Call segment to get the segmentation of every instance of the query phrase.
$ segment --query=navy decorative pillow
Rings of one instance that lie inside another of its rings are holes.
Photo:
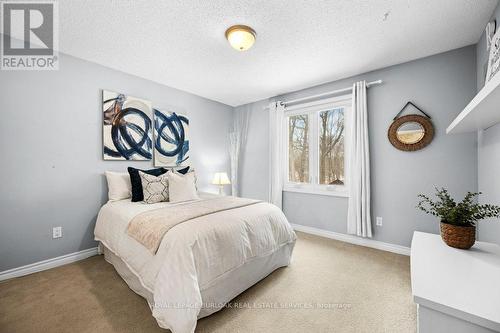
[[[187,174],[188,170],[189,172],[190,167],[188,165],[187,167],[180,169],[175,169],[176,172],[183,174]]]
[[[130,176],[131,183],[132,197],[131,202],[139,202],[144,200],[143,190],[142,185],[141,178],[139,174],[139,170],[147,174],[155,176],[159,176],[166,173],[169,170],[164,168],[159,168],[147,170],[142,170],[131,167],[128,167],[128,172]],[[175,171],[180,173],[185,174],[189,171],[189,167],[181,169]]]

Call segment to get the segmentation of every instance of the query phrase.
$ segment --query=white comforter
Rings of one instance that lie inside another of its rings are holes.
[[[127,235],[127,225],[133,217],[142,212],[170,205],[183,205],[179,204],[163,203],[153,204],[133,203],[127,200],[106,203],[99,212],[95,230],[95,239],[101,242],[125,262],[129,268],[139,279],[144,287],[153,294],[155,304],[151,305],[154,316],[161,327],[170,329],[175,333],[185,333],[194,332],[199,312],[202,307],[201,291],[209,287],[225,274],[241,266],[255,258],[268,255],[283,247],[295,242],[296,236],[281,210],[273,205],[263,202],[252,205],[220,212],[187,221],[176,226],[166,233],[156,254],[152,255],[145,247]],[[203,200],[213,196],[200,194]]]

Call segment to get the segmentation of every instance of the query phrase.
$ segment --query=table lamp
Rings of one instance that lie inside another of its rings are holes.
[[[212,183],[212,184],[220,186],[219,187],[219,194],[222,195],[224,194],[224,185],[228,185],[231,184],[231,183],[226,172],[217,172],[219,173],[215,173]]]

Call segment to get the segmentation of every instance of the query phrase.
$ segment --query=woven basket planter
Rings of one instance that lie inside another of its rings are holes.
[[[441,236],[443,240],[448,246],[461,249],[470,249],[474,245],[476,237],[476,226],[457,226],[441,222],[440,227],[441,232]]]

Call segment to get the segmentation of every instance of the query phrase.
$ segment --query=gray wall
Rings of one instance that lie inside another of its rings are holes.
[[[98,209],[107,199],[107,190],[103,171],[108,170],[125,171],[127,166],[150,168],[153,162],[106,162],[102,160],[102,140],[101,89],[108,89],[151,100],[155,106],[176,111],[186,112],[190,117],[192,165],[196,168],[201,190],[217,191],[209,182],[215,171],[230,171],[227,141],[227,134],[232,118],[232,107],[225,105],[72,57],[60,54],[60,71],[2,71],[0,75],[0,108],[1,112],[0,133],[2,164],[0,176],[0,271],[96,246],[93,240],[93,230]],[[51,233],[54,226],[63,226],[63,238],[52,240]]]
[[[423,214],[415,209],[418,193],[432,193],[434,185],[448,187],[454,195],[463,195],[467,190],[477,190],[477,146],[475,134],[447,136],[444,130],[476,93],[476,71],[475,46],[470,46],[441,54],[387,68],[277,97],[282,100],[324,92],[349,86],[355,81],[363,79],[369,81],[381,79],[385,82],[368,90],[368,101],[372,181],[372,216],[383,216],[384,226],[374,228],[374,239],[409,247],[414,230],[438,233],[438,225],[436,218]],[[268,139],[267,114],[262,108],[267,100],[239,107],[252,111],[248,146],[246,150],[243,168],[242,196],[268,198]],[[284,192],[284,211],[291,223],[309,226],[342,233],[346,232],[347,198]],[[392,147],[387,138],[387,130],[394,116],[408,100],[412,100],[432,116],[436,132],[434,141],[423,150],[411,153],[399,151]]]
[[[483,192],[480,202],[500,205],[500,124],[499,124],[478,133],[478,185],[479,191]],[[490,220],[479,223],[478,228],[478,240],[500,243],[500,220]],[[484,85],[485,67],[488,57],[488,53],[486,49],[486,42],[484,32],[476,47],[477,57],[477,71],[478,75],[477,82],[477,90],[479,91]],[[497,19],[497,30],[500,30],[500,4],[495,10],[492,19]]]
[[[227,143],[227,134],[233,118],[231,107],[72,57],[61,54],[60,70],[52,72],[2,72],[0,76],[0,108],[2,115],[0,126],[1,152],[4,157],[1,176],[0,219],[0,271],[95,246],[93,230],[98,209],[106,200],[106,183],[102,173],[106,170],[124,171],[128,165],[147,168],[152,166],[152,162],[104,162],[102,158],[100,89],[109,89],[152,100],[155,106],[188,113],[191,119],[191,162],[198,171],[200,189],[214,191],[209,181],[215,171],[230,170]],[[438,232],[436,220],[415,210],[416,196],[419,192],[432,193],[432,185],[447,186],[455,195],[462,195],[466,190],[477,190],[477,169],[479,169],[479,188],[485,192],[484,200],[500,204],[499,181],[496,172],[500,166],[500,125],[488,130],[479,139],[479,163],[476,163],[477,146],[474,134],[445,136],[445,128],[474,95],[482,61],[475,57],[476,51],[473,46],[460,49],[277,97],[284,100],[345,87],[360,79],[372,80],[384,79],[383,85],[370,88],[368,92],[372,171],[373,216],[384,217],[384,227],[374,227],[374,239],[409,246],[413,230]],[[265,100],[238,107],[252,113],[247,146],[244,152],[241,185],[242,195],[266,200],[268,196],[269,134],[267,113],[263,109],[269,102]],[[346,233],[347,199],[295,193],[284,193],[284,210],[290,222],[342,233]],[[412,100],[432,114],[437,136],[430,146],[420,152],[406,153],[395,150],[386,139],[386,132],[392,118],[407,100]],[[483,223],[480,229],[480,239],[499,240],[500,223]],[[52,240],[51,229],[55,226],[63,226],[64,238]],[[480,58],[480,41],[477,53]]]

